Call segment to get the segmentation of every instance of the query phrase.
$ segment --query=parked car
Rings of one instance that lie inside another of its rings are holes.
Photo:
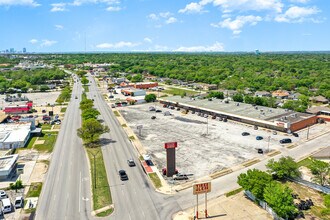
[[[8,213],[12,212],[12,206],[11,202],[9,198],[5,198],[1,200],[2,204],[2,212],[4,213]]]
[[[212,119],[216,119],[216,116],[214,115],[213,114]]]
[[[156,119],[156,116],[151,116],[151,119]]]
[[[170,109],[174,110],[176,108],[174,106],[170,106]]]
[[[294,132],[291,134],[296,137],[299,137],[299,134]]]
[[[128,159],[127,162],[130,167],[132,167],[136,165],[133,159]]]
[[[187,175],[178,173],[178,174],[173,175],[173,179],[176,180],[187,180],[188,178],[188,176]]]
[[[259,148],[258,150],[257,148],[257,151],[259,154],[263,154],[263,150]]]
[[[242,135],[243,136],[247,136],[251,134],[247,132],[243,132]]]
[[[162,112],[162,110],[158,109],[157,108],[156,112]]]
[[[223,118],[223,122],[227,122],[228,121],[227,118]]]
[[[18,196],[20,197],[16,197],[15,202],[15,206],[14,204],[15,208],[20,208],[24,207],[24,200],[22,196]]]
[[[121,180],[123,181],[128,180],[128,177],[125,170],[119,170],[119,175]]]
[[[44,109],[43,108],[42,113],[46,113],[46,110]]]
[[[115,108],[116,107],[115,104],[111,104],[111,108]]]
[[[256,140],[262,140],[264,138],[261,136],[256,136]]]
[[[180,111],[180,108],[178,106],[177,111]]]
[[[271,132],[274,134],[272,135],[277,135],[277,132],[275,131]]]
[[[155,107],[151,106],[149,107],[149,111],[156,111]]]
[[[162,106],[165,108],[168,106],[165,104]]]
[[[195,111],[191,111],[191,114],[195,114]]]
[[[292,143],[292,140],[290,138],[287,138],[280,140],[280,143],[283,144],[288,143]]]
[[[254,128],[254,130],[258,130],[258,126],[255,125]]]
[[[8,197],[5,191],[4,190],[0,190],[0,199],[8,198]]]
[[[204,114],[204,118],[208,118],[208,115],[206,114]]]
[[[77,95],[76,97],[75,95],[75,99],[78,99]]]

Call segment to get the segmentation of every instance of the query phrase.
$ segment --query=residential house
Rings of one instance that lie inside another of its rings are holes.
[[[203,89],[206,90],[216,90],[217,89],[217,85],[215,84],[205,84],[204,86],[203,84]]]
[[[288,91],[284,90],[277,90],[273,92],[272,93],[272,97],[283,99],[287,99],[290,94]]]
[[[271,97],[271,93],[266,91],[256,91],[255,93],[255,97]]]
[[[328,99],[323,96],[322,96],[318,95],[320,96],[310,97],[309,100],[316,103],[318,103],[326,104],[330,101]]]
[[[293,93],[289,95],[288,98],[289,99],[294,100],[298,100],[301,95],[300,93]]]

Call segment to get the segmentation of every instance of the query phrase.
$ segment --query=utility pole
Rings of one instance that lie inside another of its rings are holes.
[[[271,136],[269,136],[268,139],[268,149],[267,153],[269,153],[269,148]]]
[[[208,135],[208,116],[207,119],[207,131],[206,135]]]
[[[96,156],[99,152],[98,150],[95,154],[90,151],[88,152],[91,153],[94,159],[93,163],[94,167],[94,180],[95,184],[94,188],[96,189],[97,185],[96,178],[96,165],[95,160],[96,162]]]
[[[307,141],[309,138],[309,130],[310,126],[308,124],[307,129]]]

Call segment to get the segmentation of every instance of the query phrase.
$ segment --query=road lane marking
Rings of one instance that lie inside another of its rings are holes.
[[[82,180],[81,177],[82,179],[81,174],[81,170],[80,172],[79,186],[79,197],[78,198],[82,197],[81,196],[81,184]],[[78,199],[79,201],[79,212],[80,214],[81,207],[80,203],[81,203],[80,199]]]

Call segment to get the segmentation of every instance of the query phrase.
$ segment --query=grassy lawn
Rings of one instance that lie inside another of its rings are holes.
[[[156,173],[152,173],[148,174],[153,183],[156,188],[158,188],[162,187],[161,181]]]
[[[37,138],[36,136],[32,137],[31,137],[28,142],[26,148],[27,149],[32,149],[33,146]]]
[[[41,192],[42,187],[42,183],[41,182],[37,182],[35,183],[31,183],[31,185],[27,194],[26,197],[39,197],[39,196]]]
[[[51,130],[52,125],[48,124],[42,124],[41,128],[43,129],[41,130]]]
[[[112,204],[112,200],[111,195],[109,183],[108,183],[106,171],[103,159],[102,151],[101,148],[88,148],[87,150],[90,163],[91,170],[92,184],[93,202],[94,210],[96,210]],[[93,153],[95,156],[96,152],[97,154],[95,158],[96,170],[96,181],[95,183],[94,172],[94,160]],[[95,185],[96,183],[96,187],[95,189]]]
[[[61,113],[65,113],[67,109],[67,107],[62,107],[60,111]]]
[[[133,136],[129,136],[130,141],[131,140],[135,140],[135,137]]]
[[[122,127],[127,127],[127,125],[126,124],[122,124]]]
[[[163,91],[161,92],[174,95],[181,95],[179,96],[186,94],[188,96],[195,95],[199,93],[199,92],[188,90],[178,88],[174,88],[170,87],[172,88],[166,89]]]
[[[114,111],[115,116],[119,117],[120,115],[118,111]]]
[[[225,194],[226,196],[227,197],[235,195],[241,192],[242,190],[243,192],[243,188],[238,188],[238,189],[231,191]]]
[[[298,162],[298,166],[300,167],[303,166],[308,167],[312,162],[312,160],[308,157],[309,158],[305,158],[305,159]]]
[[[83,85],[83,87],[85,92],[89,92],[89,86],[87,85]]]
[[[47,152],[51,152],[53,149],[58,133],[59,132],[44,132],[43,131],[42,136],[39,137],[38,140],[44,140],[44,143],[42,144],[35,144],[33,148],[39,151]]]
[[[113,212],[113,208],[112,208],[110,209],[109,209],[103,212],[97,214],[98,217],[105,217],[109,215]]]

